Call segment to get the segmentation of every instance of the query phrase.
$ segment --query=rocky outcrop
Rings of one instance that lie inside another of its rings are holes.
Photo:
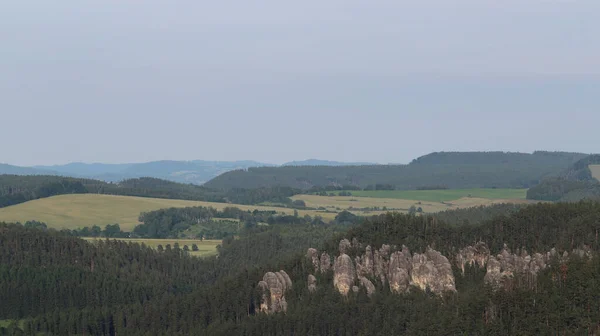
[[[382,284],[386,284],[386,276],[388,272],[389,254],[390,246],[384,244],[379,250],[375,250],[373,254],[373,264],[374,276],[381,280]]]
[[[308,283],[308,288],[309,292],[315,292],[317,288],[317,280],[315,276],[311,274],[310,274],[307,281]]]
[[[425,253],[412,255],[407,246],[402,246],[402,250],[391,253],[397,247],[384,244],[378,249],[374,250],[371,246],[367,246],[363,255],[356,256],[354,261],[345,253],[341,253],[339,257],[335,259],[333,268],[334,274],[334,286],[342,295],[346,295],[358,285],[365,288],[369,296],[376,292],[376,286],[370,279],[375,278],[380,280],[382,285],[389,285],[390,290],[394,293],[403,293],[408,291],[411,286],[415,286],[423,290],[428,290],[440,294],[445,291],[455,291],[455,281],[451,266],[447,258],[429,247]],[[348,251],[349,247],[355,248],[361,245],[353,239],[351,247],[348,240],[344,239],[340,243],[340,251]],[[321,272],[325,269],[321,261]]]
[[[374,285],[370,280],[365,277],[359,276],[358,278],[361,286],[365,287],[367,294],[369,297],[373,294],[375,293],[376,289]]]
[[[391,291],[395,293],[403,293],[408,290],[410,282],[410,273],[412,269],[412,262],[410,252],[404,245],[403,247],[403,251],[398,251],[391,254],[388,267],[387,278],[389,285]]]
[[[373,259],[373,255],[372,251],[371,246],[367,246],[365,250],[365,254],[363,256],[359,256],[355,257],[356,269],[358,276],[373,276],[374,263]]]
[[[263,276],[263,280],[258,283],[258,287],[262,290],[262,298],[260,306],[260,311],[268,314],[272,313],[285,312],[287,311],[287,303],[284,295],[286,291],[292,287],[292,283],[290,277],[285,271],[282,270],[278,272],[268,272]]]
[[[456,262],[457,266],[461,269],[464,275],[466,265],[472,266],[476,265],[481,268],[485,267],[486,264],[490,255],[490,250],[484,242],[479,242],[473,246],[468,246],[460,250],[456,257]]]
[[[412,260],[411,281],[411,285],[418,287],[422,290],[429,290],[435,293],[440,294],[446,291],[456,291],[455,284],[455,279],[453,274],[451,265],[446,257],[437,251],[430,248],[423,254],[414,253]]]
[[[331,258],[328,253],[324,252],[321,254],[320,261],[320,270],[323,274],[331,269]]]
[[[313,248],[309,248],[307,251],[306,257],[310,260],[311,260],[315,270],[315,272],[318,272],[319,270],[320,262],[317,250]]]
[[[339,251],[340,255],[342,254],[346,254],[352,246],[352,245],[348,239],[342,239],[339,244]]]
[[[335,260],[334,267],[334,273],[333,282],[334,286],[342,295],[346,296],[352,287],[354,283],[356,276],[354,265],[351,258],[346,254],[342,254]]]

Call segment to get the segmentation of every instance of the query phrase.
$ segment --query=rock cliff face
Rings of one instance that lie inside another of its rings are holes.
[[[317,288],[317,280],[315,276],[311,274],[310,274],[307,281],[308,283],[308,288],[309,292],[315,292]]]
[[[343,295],[347,295],[351,290],[355,292],[359,289],[353,287],[358,285],[365,288],[369,296],[376,292],[376,287],[369,278],[379,279],[382,285],[389,285],[391,291],[395,293],[405,293],[413,286],[440,294],[445,291],[455,291],[454,276],[448,259],[433,249],[428,249],[425,253],[412,255],[407,247],[403,246],[401,251],[390,252],[397,248],[384,244],[378,249],[373,250],[372,246],[367,246],[363,255],[356,256],[354,262],[346,253],[350,247],[357,248],[361,245],[354,239],[352,244],[346,238],[340,242],[339,249],[342,253],[335,260],[333,270],[333,277],[334,287]],[[310,250],[307,254],[311,259],[314,253]],[[321,273],[326,271],[321,262]]]
[[[268,272],[263,276],[263,280],[258,283],[258,287],[262,290],[262,298],[260,306],[260,311],[268,314],[287,311],[287,303],[284,295],[286,291],[292,287],[292,282],[289,276],[285,271],[282,270],[278,272]]]
[[[334,264],[334,272],[333,283],[335,288],[344,296],[348,294],[353,285],[355,281],[356,275],[354,265],[351,258],[346,254],[341,254],[336,260]]]
[[[473,246],[468,246],[460,250],[456,257],[456,263],[459,268],[461,268],[463,274],[464,274],[466,265],[472,266],[476,265],[482,268],[487,264],[490,254],[490,250],[484,242],[479,242]]]
[[[329,271],[331,268],[331,258],[328,253],[325,252],[321,254],[320,263],[320,271],[323,273]]]
[[[318,272],[319,271],[320,261],[318,256],[318,252],[317,250],[313,248],[309,248],[307,252],[307,258],[311,260],[315,270],[315,272]]]
[[[565,251],[561,256],[554,248],[545,254],[535,253],[531,255],[524,249],[517,249],[514,253],[505,245],[501,252],[495,256],[491,254],[489,249],[485,243],[480,242],[473,246],[468,246],[460,250],[456,257],[456,265],[462,269],[463,273],[466,265],[475,265],[481,268],[486,268],[486,274],[484,278],[485,283],[497,289],[501,288],[508,289],[516,287],[524,287],[531,288],[535,287],[538,272],[546,268],[549,261],[553,258],[558,258],[559,262],[566,262],[569,257],[569,253]],[[591,249],[585,245],[584,247],[572,250],[572,255],[576,255],[580,257],[588,258],[592,257]]]

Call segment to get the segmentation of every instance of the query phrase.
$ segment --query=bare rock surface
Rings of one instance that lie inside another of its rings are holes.
[[[351,258],[346,254],[341,254],[336,260],[334,264],[334,273],[333,282],[334,286],[342,295],[346,296],[352,287],[354,283],[356,276],[354,265]]]
[[[278,272],[268,272],[263,276],[263,280],[258,283],[258,287],[262,290],[262,301],[260,307],[260,311],[268,314],[272,313],[285,312],[287,311],[287,303],[284,295],[287,289],[291,288],[292,284],[291,280],[285,271],[280,271]]]
[[[342,239],[339,244],[339,251],[340,255],[343,254],[347,253],[352,246],[352,245],[348,239]]]
[[[311,261],[315,269],[315,273],[319,271],[319,269],[320,262],[318,254],[318,250],[317,250],[313,248],[309,248],[307,251],[306,257]]]
[[[317,288],[317,280],[315,276],[311,274],[309,274],[308,277],[308,288],[309,292],[315,292]]]
[[[456,262],[458,267],[461,268],[463,274],[464,274],[466,265],[472,266],[476,265],[481,268],[485,267],[486,264],[490,255],[490,251],[486,243],[482,242],[479,242],[473,246],[468,246],[460,250],[456,257]]]
[[[320,261],[320,270],[323,274],[331,269],[331,258],[328,253],[324,252],[321,254]]]

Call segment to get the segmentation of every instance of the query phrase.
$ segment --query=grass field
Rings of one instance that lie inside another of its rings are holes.
[[[446,201],[435,201],[425,200],[421,196],[421,200],[415,199],[386,198],[374,197],[342,196],[337,196],[297,195],[292,198],[296,200],[302,200],[310,207],[324,207],[327,209],[332,209],[349,210],[357,214],[373,214],[384,213],[383,209],[407,212],[411,206],[421,207],[423,211],[428,213],[460,208],[464,208],[483,205],[490,205],[502,203],[527,203],[528,201],[522,198],[499,198],[463,197]],[[372,208],[378,207],[381,210],[364,212],[356,211],[357,209]]]
[[[600,165],[590,165],[589,167],[592,173],[592,176],[596,179],[600,181]]]
[[[172,247],[177,242],[182,250],[185,245],[188,245],[190,249],[190,255],[197,256],[206,256],[216,254],[216,246],[222,243],[220,240],[206,240],[182,239],[155,239],[133,238],[117,238],[118,240],[135,243],[144,244],[152,248],[157,248],[159,244],[165,246],[169,243]],[[103,240],[107,238],[83,238],[86,240],[90,241]],[[191,251],[192,244],[196,244],[200,251]]]
[[[400,199],[421,201],[446,202],[455,200],[466,197],[493,199],[525,199],[526,195],[527,189],[447,189],[445,190],[398,190],[358,191],[350,191],[353,196],[379,198]]]
[[[209,206],[218,209],[222,209],[231,206],[246,210],[271,210],[293,214],[294,210],[284,208],[240,205],[234,204],[151,198],[89,194],[74,194],[70,195],[63,195],[35,200],[4,208],[0,208],[0,221],[11,222],[25,222],[29,220],[37,220],[47,223],[49,227],[72,229],[96,225],[103,227],[108,224],[120,224],[122,230],[129,231],[139,224],[138,219],[140,213],[171,207]],[[313,216],[317,214],[327,219],[335,218],[336,213],[318,213],[314,211],[299,210],[299,215],[303,216],[307,214]]]

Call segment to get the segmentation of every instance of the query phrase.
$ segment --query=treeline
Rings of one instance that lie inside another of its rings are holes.
[[[134,237],[156,238],[180,238],[186,231],[193,229],[196,238],[205,239],[220,239],[237,235],[244,230],[253,229],[262,225],[293,225],[298,226],[313,225],[310,227],[328,225],[337,225],[346,226],[358,224],[363,218],[345,211],[337,215],[333,221],[326,223],[321,216],[299,216],[297,212],[293,215],[284,214],[273,211],[246,211],[233,207],[227,207],[220,211],[210,207],[189,207],[185,208],[172,208],[143,213],[139,217],[140,224],[133,231]]]
[[[378,216],[345,233],[328,226],[296,225],[258,227],[239,239],[228,239],[219,250],[219,256],[205,259],[189,258],[182,254],[159,252],[133,244],[105,242],[95,245],[48,230],[27,229],[16,225],[0,225],[0,319],[21,320],[24,334],[157,335],[385,335],[494,334],[594,334],[600,332],[600,281],[600,257],[589,260],[572,257],[565,265],[550,263],[549,267],[539,273],[535,290],[515,289],[495,292],[483,284],[484,271],[468,267],[464,276],[455,268],[457,293],[440,296],[416,290],[404,295],[391,294],[385,286],[377,285],[377,291],[370,299],[363,290],[344,299],[331,284],[332,273],[318,274],[317,293],[308,293],[306,276],[315,270],[305,256],[306,247],[317,247],[336,255],[340,238],[355,238],[364,245],[403,244],[418,252],[430,245],[450,257],[459,248],[483,239],[495,254],[506,244],[533,252],[556,248],[559,252],[586,244],[597,254],[599,249],[597,232],[600,228],[600,203],[537,204],[475,225],[451,225],[433,217],[395,214]],[[293,287],[285,293],[289,308],[286,314],[265,315],[257,312],[262,296],[256,285],[265,272],[284,269],[293,280]]]
[[[569,202],[578,201],[584,199],[600,200],[600,181],[593,178],[589,165],[594,164],[600,164],[600,155],[591,155],[575,163],[568,169],[561,173],[559,177],[545,179],[539,184],[529,189],[527,193],[527,198],[533,200],[556,201],[565,201]]]
[[[277,203],[292,204],[290,197],[301,191],[286,187],[278,187],[260,188],[251,190],[238,188],[227,191],[219,191],[191,184],[184,184],[153,178],[139,178],[126,180],[118,183],[108,183],[96,180],[53,176],[40,176],[0,175],[0,207],[4,207],[17,204],[36,199],[65,194],[81,194],[88,193],[174,199],[244,204],[253,204],[270,201]]]
[[[256,188],[278,186],[285,186],[314,192],[327,191],[318,188],[342,187],[346,190],[370,188],[380,190],[399,189],[403,190],[425,188],[432,186],[442,186],[453,189],[464,188],[528,188],[537,184],[545,177],[557,175],[578,160],[585,157],[585,154],[557,152],[536,152],[532,154],[496,152],[446,153],[431,153],[406,165],[336,166],[297,166],[252,168],[228,172],[213,179],[205,184],[206,187],[222,190],[237,188]]]

